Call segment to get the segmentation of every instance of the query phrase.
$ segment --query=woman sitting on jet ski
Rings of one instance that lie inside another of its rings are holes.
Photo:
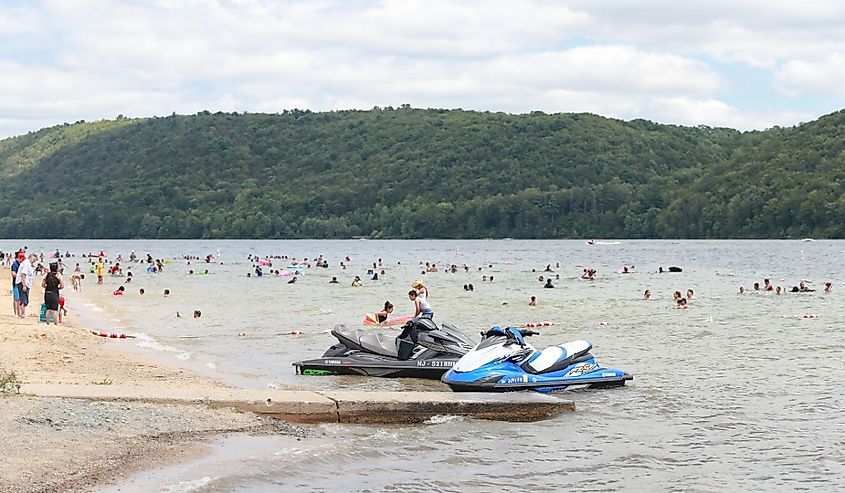
[[[415,312],[414,317],[423,317],[433,319],[434,314],[433,310],[431,306],[427,301],[426,297],[420,296],[416,290],[411,290],[408,294],[409,298],[415,305]]]

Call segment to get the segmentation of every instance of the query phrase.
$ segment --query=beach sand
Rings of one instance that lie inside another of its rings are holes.
[[[304,435],[306,429],[230,409],[214,409],[201,405],[171,405],[36,397],[25,394],[26,384],[127,386],[153,389],[163,395],[176,395],[185,391],[226,387],[222,383],[148,361],[141,357],[121,351],[120,344],[131,344],[128,340],[100,338],[70,323],[57,326],[38,323],[39,308],[44,295],[39,288],[34,288],[27,318],[13,317],[11,295],[7,289],[0,293],[0,369],[13,372],[22,384],[24,393],[3,393],[0,399],[0,438],[3,442],[3,459],[0,463],[0,491],[91,491],[100,486],[117,482],[136,471],[196,458],[210,451],[209,443],[227,433],[276,434]]]

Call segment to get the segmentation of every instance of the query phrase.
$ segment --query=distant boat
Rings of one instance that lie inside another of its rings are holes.
[[[590,240],[586,242],[589,245],[619,245],[622,243],[618,241],[609,241],[611,242],[600,241]]]
[[[802,241],[805,242],[814,242],[816,241],[812,238],[803,238]]]

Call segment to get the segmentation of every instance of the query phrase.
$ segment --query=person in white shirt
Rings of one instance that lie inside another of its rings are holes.
[[[31,291],[32,284],[34,273],[33,263],[37,261],[37,256],[34,254],[30,254],[28,258],[23,261],[19,266],[16,278],[16,282],[20,287],[20,318],[25,318],[25,309],[29,302],[29,298]]]

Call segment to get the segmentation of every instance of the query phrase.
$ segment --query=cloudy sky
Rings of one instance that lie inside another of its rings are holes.
[[[641,118],[688,125],[729,126],[744,129],[796,124],[845,107],[845,3],[833,0],[574,0],[570,1],[468,0],[343,1],[225,0],[0,0],[0,138],[59,123],[106,118],[214,111],[276,112],[292,108],[323,110],[403,105],[515,112],[589,112],[626,119]]]

